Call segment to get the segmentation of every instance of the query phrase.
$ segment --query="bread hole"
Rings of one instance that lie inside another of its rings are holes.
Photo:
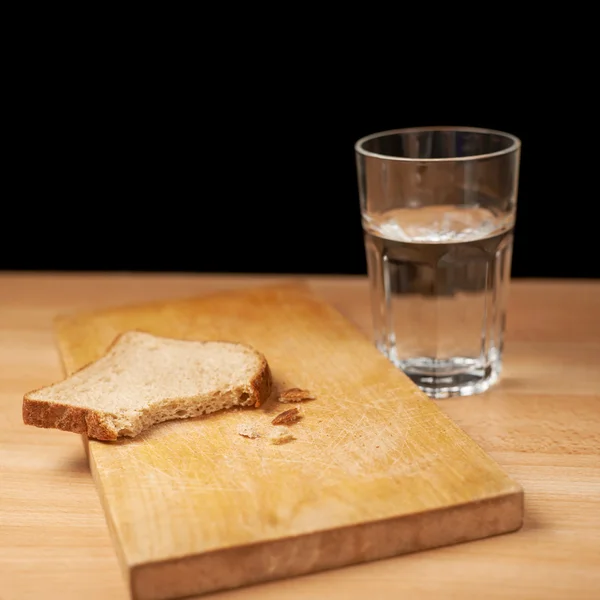
[[[187,411],[183,409],[180,409],[175,412],[176,416],[181,417],[187,416]]]
[[[125,428],[118,430],[117,434],[119,437],[122,436],[133,436],[133,432],[129,429]]]
[[[249,394],[245,392],[241,394],[240,399],[241,402],[245,402],[249,398]]]

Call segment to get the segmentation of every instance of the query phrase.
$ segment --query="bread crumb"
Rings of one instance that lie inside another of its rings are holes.
[[[272,425],[287,425],[292,424],[298,421],[302,416],[298,408],[292,408],[281,413],[276,416],[272,421]]]
[[[246,424],[240,424],[237,428],[237,433],[241,436],[252,439],[259,438],[260,434],[255,428],[250,425]]]
[[[291,441],[295,439],[295,438],[287,428],[283,426],[275,426],[269,433],[269,441],[273,444],[277,445],[286,443]]]
[[[292,403],[305,401],[310,400],[315,400],[315,397],[309,391],[296,388],[290,388],[280,393],[278,397],[278,401],[284,403]]]

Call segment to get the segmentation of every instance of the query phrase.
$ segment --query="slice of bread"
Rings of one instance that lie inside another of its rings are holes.
[[[154,336],[145,332],[129,331],[118,336],[103,357],[77,371],[62,381],[25,394],[23,401],[23,419],[25,424],[86,434],[91,438],[102,440],[114,440],[122,436],[133,437],[156,423],[172,419],[193,417],[236,406],[259,406],[269,398],[272,384],[270,369],[264,356],[253,348],[242,344],[226,342],[180,340]]]

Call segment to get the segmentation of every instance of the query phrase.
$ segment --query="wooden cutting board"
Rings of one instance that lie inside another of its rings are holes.
[[[309,389],[318,399],[303,404],[304,418],[291,428],[296,439],[284,445],[271,445],[266,438],[243,438],[236,432],[239,423],[267,429],[274,415],[289,407],[272,400],[260,409],[242,409],[191,420],[179,420],[158,425],[135,439],[109,443],[89,441],[89,461],[123,570],[135,600],[171,599],[293,576],[513,531],[522,526],[523,490],[374,347],[372,342],[330,306],[317,299],[306,287],[285,285],[82,314],[56,320],[57,337],[66,372],[70,373],[102,355],[116,335],[131,328],[183,339],[228,340],[251,344],[267,356],[277,386]]]

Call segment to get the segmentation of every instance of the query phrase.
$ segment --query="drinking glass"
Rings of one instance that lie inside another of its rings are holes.
[[[355,145],[360,203],[371,292],[375,345],[432,398],[482,393],[498,380],[501,372],[517,198],[521,140],[508,133],[477,128],[447,127],[424,127],[380,132],[358,140]]]

